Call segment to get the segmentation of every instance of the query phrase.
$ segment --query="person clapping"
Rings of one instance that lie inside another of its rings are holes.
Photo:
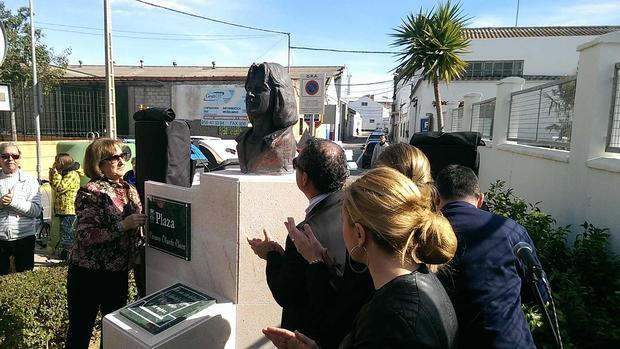
[[[428,270],[427,265],[440,265],[451,260],[457,249],[457,239],[448,221],[430,208],[430,191],[421,191],[415,183],[394,169],[380,167],[372,170],[349,186],[345,191],[342,216],[343,236],[348,253],[353,260],[365,264],[370,272],[376,290],[370,301],[362,307],[356,317],[350,332],[340,344],[340,348],[452,348],[456,345],[457,324],[455,312],[443,287],[435,275]],[[262,331],[278,348],[319,348],[314,341],[301,333],[278,328],[268,327]],[[324,250],[314,237],[313,229],[306,225],[303,229],[289,230],[289,235],[302,255],[313,253],[316,258],[322,255]]]

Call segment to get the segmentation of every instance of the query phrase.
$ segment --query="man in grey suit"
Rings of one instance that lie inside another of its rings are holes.
[[[268,285],[277,303],[283,307],[282,320],[282,327],[293,331],[296,330],[315,337],[323,347],[335,347],[349,331],[355,315],[372,291],[372,282],[368,272],[360,273],[352,272],[343,239],[341,216],[343,195],[341,190],[349,173],[344,152],[340,146],[328,140],[312,138],[293,162],[296,173],[296,184],[309,200],[304,221],[297,225],[297,229],[303,230],[303,226],[307,224],[311,227],[318,241],[327,251],[321,256],[303,256],[297,249],[291,237],[287,237],[284,249],[264,231],[264,239],[253,239],[248,241],[256,254],[267,261],[266,273]],[[295,222],[289,219],[287,229],[292,230]],[[357,271],[364,266],[354,266]]]

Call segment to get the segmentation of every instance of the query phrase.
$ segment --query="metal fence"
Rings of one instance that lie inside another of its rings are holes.
[[[105,134],[105,90],[100,86],[75,87],[61,86],[43,95],[43,109],[40,116],[41,139],[89,138]],[[29,88],[19,87],[12,90],[12,104],[14,116],[14,122],[18,140],[32,140],[35,136],[35,125],[33,111],[32,90]],[[12,112],[0,112],[0,140],[5,141],[12,139]]]
[[[620,152],[620,63],[616,63],[612,90],[612,101],[610,115],[610,120],[608,130],[608,141],[606,151],[611,152]]]
[[[508,132],[508,140],[515,141],[522,144],[569,150],[575,97],[576,77],[565,80],[557,81],[511,93],[510,110]]]
[[[459,107],[452,110],[451,125],[451,130],[452,132],[463,131],[463,107]]]
[[[488,139],[492,139],[493,123],[495,111],[495,103],[496,99],[494,98],[471,104],[472,105],[472,116],[471,131],[476,131],[481,133],[484,138]]]

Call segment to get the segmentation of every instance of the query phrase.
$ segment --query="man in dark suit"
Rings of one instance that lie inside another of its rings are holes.
[[[520,242],[526,242],[533,247],[533,243],[524,227],[511,220],[480,209],[484,199],[484,194],[480,192],[478,180],[474,172],[469,168],[458,165],[449,165],[437,175],[436,183],[440,197],[438,206],[451,224],[458,238],[458,248],[450,271],[441,275],[442,282],[450,296],[457,314],[459,325],[459,345],[463,348],[531,348],[535,347],[525,316],[521,308],[521,291],[526,279],[525,266],[513,255],[513,247]]]
[[[318,241],[325,249],[324,255],[313,257],[309,260],[300,254],[290,236],[286,240],[285,250],[264,231],[265,240],[257,239],[248,240],[255,254],[267,261],[266,273],[269,287],[277,303],[283,307],[281,327],[293,331],[297,330],[314,338],[325,348],[336,347],[349,331],[354,318],[357,312],[370,296],[373,289],[372,281],[368,272],[356,273],[351,268],[351,262],[347,255],[342,234],[341,214],[343,195],[341,190],[349,173],[344,152],[340,146],[328,140],[311,138],[293,163],[296,173],[296,184],[309,200],[304,221],[296,226],[301,230],[306,223],[310,226]],[[355,270],[360,271],[364,266],[354,265]]]

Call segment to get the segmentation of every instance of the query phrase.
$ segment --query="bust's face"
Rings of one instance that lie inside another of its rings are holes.
[[[252,74],[246,85],[246,109],[248,116],[259,116],[267,113],[269,106],[271,93],[270,88],[266,82],[265,71],[262,67],[254,69]]]

